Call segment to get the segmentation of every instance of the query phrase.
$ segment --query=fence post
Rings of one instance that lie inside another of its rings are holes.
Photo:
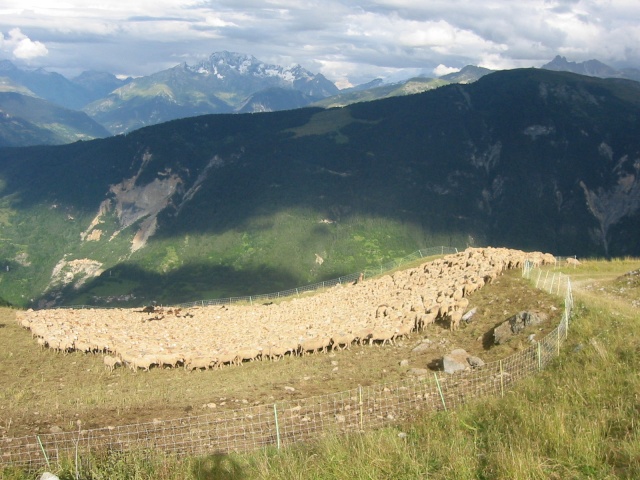
[[[543,270],[539,270],[539,274],[537,279],[536,282],[536,288],[538,288],[539,282],[541,277],[542,271]]]
[[[445,401],[441,387],[439,381],[437,374],[437,373],[434,372],[434,376],[436,381],[436,383],[441,399],[445,412],[447,409]]]
[[[537,351],[538,363],[538,367],[539,371],[542,370],[541,350],[541,346],[539,340],[537,343]]]
[[[363,420],[364,422],[363,413],[363,407],[362,390],[362,386],[360,386],[358,387],[359,391],[359,397],[360,417],[360,429],[363,430]]]
[[[504,397],[504,393],[503,366],[502,360],[499,361],[500,375],[501,393],[501,397]]]
[[[278,416],[276,403],[274,403],[273,408],[274,408],[275,426],[276,430],[277,448],[279,450],[281,446],[280,432],[279,429]]]
[[[36,436],[37,440],[45,459],[48,468],[50,471],[51,467],[50,462],[46,452],[41,441],[39,436]]]

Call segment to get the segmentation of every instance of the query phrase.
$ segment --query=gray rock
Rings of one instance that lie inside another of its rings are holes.
[[[445,372],[451,374],[457,371],[462,371],[471,368],[467,360],[470,355],[463,349],[456,349],[451,352],[443,357],[443,368]]]
[[[412,350],[412,352],[418,353],[426,351],[430,349],[432,344],[431,340],[427,339],[425,339],[415,347]]]
[[[417,376],[421,376],[429,374],[431,372],[427,369],[419,368],[411,368],[409,371],[410,374]]]
[[[405,367],[409,365],[409,360],[405,359],[404,359],[400,362],[400,366],[403,367]]]
[[[49,472],[44,472],[39,478],[39,480],[59,480],[59,477]]]
[[[478,357],[474,356],[468,356],[467,361],[472,368],[481,367],[485,365],[484,361]]]
[[[494,329],[494,342],[496,345],[504,343],[514,336],[524,331],[525,327],[536,325],[541,323],[547,319],[546,315],[536,312],[522,311],[509,318],[500,325]]]
[[[469,323],[477,311],[477,307],[475,307],[473,308],[467,312],[462,316],[462,320],[466,322],[467,323]]]

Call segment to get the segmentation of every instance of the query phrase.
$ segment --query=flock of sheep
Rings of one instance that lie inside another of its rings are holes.
[[[348,349],[354,344],[394,343],[396,339],[424,329],[438,321],[455,331],[469,306],[469,295],[490,282],[507,269],[522,267],[526,260],[539,264],[555,263],[555,258],[550,254],[489,247],[473,248],[382,277],[333,287],[315,295],[298,297],[276,304],[247,306],[241,305],[210,306],[185,309],[173,308],[113,309],[59,309],[17,312],[18,321],[36,337],[39,344],[62,352],[75,351],[104,354],[104,365],[111,370],[119,365],[126,365],[133,370],[183,366],[188,370],[216,368],[261,359],[277,360],[287,355],[305,355],[330,349]]]

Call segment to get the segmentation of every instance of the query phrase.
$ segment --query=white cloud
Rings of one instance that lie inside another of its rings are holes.
[[[459,68],[449,67],[442,64],[439,64],[435,69],[434,67],[433,72],[437,77],[453,73],[459,72],[460,70]]]
[[[319,71],[334,81],[361,83],[377,77],[412,75],[418,72],[444,72],[471,64],[500,68],[541,65],[561,53],[573,62],[596,58],[607,63],[640,67],[640,11],[635,0],[529,0],[522,2],[507,0],[180,0],[104,0],[97,2],[82,0],[3,0],[0,10],[0,32],[19,31],[19,36],[0,36],[0,48],[20,59],[55,69],[97,69],[132,75],[144,75],[175,65],[176,58],[191,64],[216,51],[225,50],[251,54],[266,62],[284,64],[297,63],[313,71]]]
[[[0,33],[2,40],[0,44],[3,50],[9,50],[16,59],[29,60],[39,57],[45,56],[49,53],[47,47],[41,42],[32,40],[22,33],[19,28],[13,28],[8,32],[8,36],[6,37]]]

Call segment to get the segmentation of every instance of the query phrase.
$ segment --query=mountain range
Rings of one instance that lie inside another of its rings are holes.
[[[475,81],[492,71],[481,67],[467,66],[458,72],[436,78],[418,77],[391,84],[378,79],[364,85],[341,90],[320,74],[314,74],[297,65],[286,67],[267,64],[249,55],[223,51],[214,53],[207,59],[195,65],[181,64],[145,77],[121,79],[105,72],[86,72],[69,80],[59,74],[40,69],[31,71],[20,69],[7,60],[0,62],[0,91],[34,97],[44,101],[38,104],[39,113],[49,108],[48,118],[60,117],[58,122],[46,122],[18,115],[4,107],[0,97],[0,110],[11,116],[11,121],[0,124],[0,146],[22,146],[40,144],[61,144],[85,138],[95,138],[128,132],[142,127],[176,119],[212,113],[251,113],[294,109],[312,105],[326,108],[426,91],[451,83],[467,83]],[[541,68],[601,77],[640,79],[640,71],[633,69],[618,71],[596,60],[580,63],[570,62],[559,56]],[[88,119],[62,114],[60,107],[87,115],[104,128],[99,131]],[[18,124],[25,124],[25,135],[16,135]],[[73,122],[67,126],[68,118],[73,118]]]
[[[423,92],[327,109],[317,107],[249,114],[212,114],[170,121],[107,138],[62,145],[0,149],[0,296],[15,305],[39,306],[78,303],[98,305],[143,305],[152,302],[172,303],[275,291],[359,271],[431,245],[494,245],[570,255],[622,256],[640,253],[640,83],[623,79],[605,79],[541,69],[518,69],[488,73],[472,83],[449,84]]]

